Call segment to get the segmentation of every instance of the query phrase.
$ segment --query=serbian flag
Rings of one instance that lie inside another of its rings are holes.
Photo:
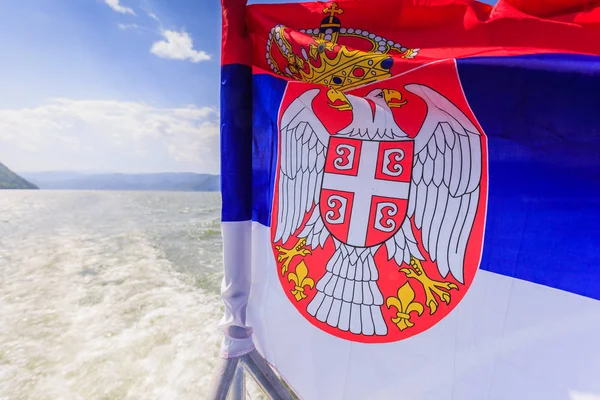
[[[223,0],[223,24],[221,120],[222,210],[225,275],[222,290],[224,304],[222,357],[236,357],[256,348],[301,399],[512,399],[577,400],[600,399],[600,2],[576,0],[501,0],[494,6],[470,0],[373,0],[246,5],[244,0]]]

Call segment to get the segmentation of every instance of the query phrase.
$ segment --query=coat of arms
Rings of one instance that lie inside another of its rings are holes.
[[[414,58],[419,52],[363,30],[342,27],[339,16],[343,11],[334,2],[323,10],[327,14],[319,28],[297,31],[281,26],[273,27],[267,47],[267,61],[273,72],[300,82],[289,83],[280,112],[278,166],[273,207],[272,230],[273,249],[281,282],[290,300],[310,322],[333,335],[358,342],[386,342],[404,339],[433,326],[456,306],[472,282],[480,260],[487,195],[486,139],[463,99],[460,106],[415,74],[396,77],[391,70],[395,62]],[[441,88],[458,93],[460,86],[455,75],[452,80],[439,80]]]

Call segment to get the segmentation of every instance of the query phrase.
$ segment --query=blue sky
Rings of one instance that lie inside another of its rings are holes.
[[[187,171],[218,173],[218,143],[220,44],[220,4],[217,0],[5,0],[0,2],[0,47],[3,54],[0,59],[0,161],[17,171],[61,170],[131,172]]]

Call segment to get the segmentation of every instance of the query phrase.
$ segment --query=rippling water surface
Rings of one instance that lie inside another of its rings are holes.
[[[216,193],[0,191],[0,399],[204,399],[218,351],[220,337],[215,328],[223,310],[219,292],[222,269],[219,209],[221,197]]]

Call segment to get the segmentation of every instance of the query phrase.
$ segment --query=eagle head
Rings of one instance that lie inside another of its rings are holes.
[[[399,91],[391,89],[374,89],[364,97],[374,102],[375,104],[384,108],[397,108],[401,107],[407,103],[407,101],[402,99],[402,95]]]
[[[339,110],[348,111],[352,111],[352,122],[337,133],[342,135],[357,136],[367,139],[374,140],[386,138],[391,139],[409,136],[396,124],[396,122],[391,109],[401,107],[408,102],[403,99],[400,91],[389,89],[378,89],[371,90],[365,97],[351,95],[332,89],[328,91],[327,95],[329,99],[329,106]]]

